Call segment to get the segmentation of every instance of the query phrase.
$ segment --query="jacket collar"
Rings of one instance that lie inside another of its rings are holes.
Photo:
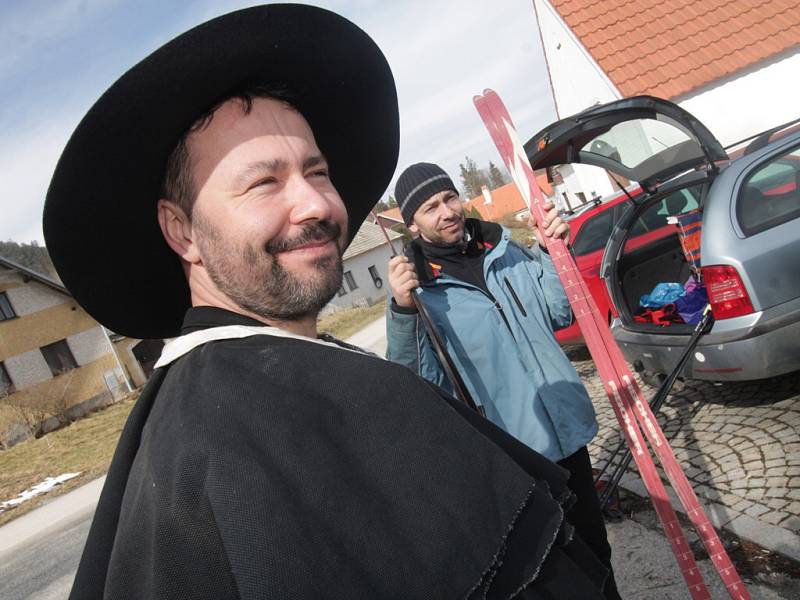
[[[496,223],[489,222],[468,218],[465,222],[465,235],[468,239],[467,244],[471,249],[491,253],[504,243],[507,231],[504,227]],[[405,254],[414,265],[422,285],[430,284],[442,276],[441,267],[437,262],[435,256],[430,256],[428,249],[431,245],[418,238],[413,239],[407,248]]]

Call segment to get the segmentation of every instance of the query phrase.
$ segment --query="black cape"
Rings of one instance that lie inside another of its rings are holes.
[[[343,599],[431,598],[599,598],[606,570],[573,534],[563,515],[569,499],[565,472],[400,365],[372,356],[304,339],[257,336],[208,342],[154,373],[125,425],[102,493],[71,594],[70,599],[173,599],[339,598]],[[188,314],[212,316],[210,324],[245,318],[214,309],[191,309]]]

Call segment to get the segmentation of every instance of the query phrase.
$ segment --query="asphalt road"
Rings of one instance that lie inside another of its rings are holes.
[[[93,509],[102,481],[98,480],[66,496],[85,496],[70,508],[65,508],[71,500],[62,497],[0,529],[0,600],[66,600],[88,530]],[[612,548],[615,573],[623,597],[629,599],[668,600],[688,600],[689,596],[678,570],[668,544],[659,528],[652,510],[646,510],[636,518],[608,524],[609,538]],[[784,600],[800,598],[800,581],[780,572],[771,572],[767,569],[756,577],[745,578],[752,600]],[[385,349],[385,322],[381,319],[352,338],[348,341],[382,354]],[[714,598],[728,598],[708,560],[698,561]],[[720,409],[732,410],[724,402]],[[11,542],[28,540],[11,547]],[[756,403],[755,408],[761,408],[763,403]],[[736,388],[740,396],[745,392]],[[704,405],[712,400],[705,398]]]
[[[0,597],[4,600],[65,600],[68,596],[85,539],[88,533],[91,517],[90,512],[58,529],[53,530],[0,556]],[[613,561],[619,587],[623,597],[631,599],[672,600],[689,600],[689,595],[675,565],[668,543],[655,525],[655,517],[651,515],[647,525],[630,519],[608,524],[609,538],[614,552]],[[746,582],[753,600],[786,600],[799,597],[800,581],[782,581],[781,589],[772,589],[752,581]],[[714,599],[728,597],[707,559],[699,563]]]
[[[92,512],[82,514],[82,518],[69,522],[59,529],[49,531],[44,535],[35,538],[30,543],[18,546],[0,557],[0,596],[5,600],[65,600],[71,588],[77,566],[90,527]]]

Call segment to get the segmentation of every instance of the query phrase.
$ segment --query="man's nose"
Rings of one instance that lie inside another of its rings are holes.
[[[290,191],[293,198],[292,220],[296,223],[302,222],[308,220],[328,220],[331,215],[331,207],[330,202],[326,196],[316,187],[304,177],[300,176],[294,181]]]
[[[442,218],[447,219],[451,219],[458,215],[458,211],[446,203],[442,204],[443,209],[441,212]]]

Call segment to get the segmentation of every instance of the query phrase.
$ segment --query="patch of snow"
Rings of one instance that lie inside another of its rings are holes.
[[[6,501],[0,502],[0,514],[8,509],[13,508],[30,499],[39,495],[46,493],[58,485],[81,474],[80,471],[76,473],[67,473],[54,477],[48,477],[42,482],[22,492],[15,498]]]

